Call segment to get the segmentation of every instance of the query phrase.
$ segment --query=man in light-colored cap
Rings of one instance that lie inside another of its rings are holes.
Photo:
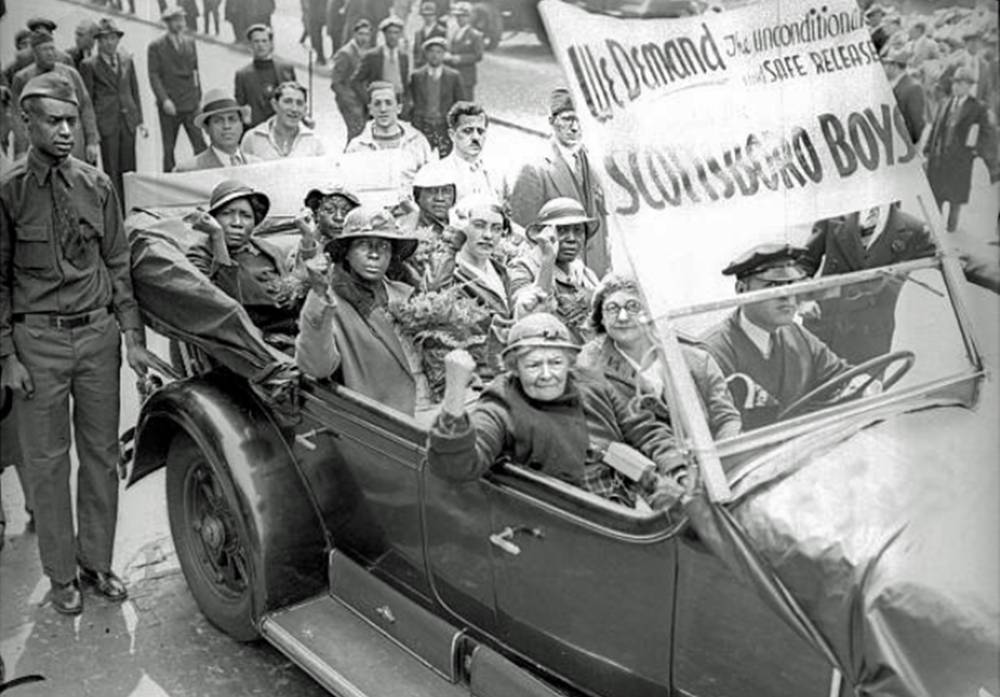
[[[243,124],[249,117],[251,107],[239,105],[225,90],[213,89],[206,92],[201,106],[194,118],[194,125],[204,130],[209,140],[209,146],[200,153],[178,164],[173,171],[184,172],[238,166],[260,161],[257,157],[242,152],[240,145],[244,130]]]
[[[453,4],[452,13],[459,27],[451,38],[444,60],[445,64],[456,69],[460,73],[465,91],[465,100],[474,101],[475,87],[477,83],[477,64],[484,58],[484,39],[483,34],[473,27],[471,22],[472,4],[464,0],[459,1]]]
[[[97,164],[99,153],[99,134],[92,101],[79,72],[70,65],[57,62],[57,52],[52,35],[44,29],[35,29],[31,36],[31,45],[36,61],[19,71],[14,77],[11,90],[15,101],[20,102],[21,93],[27,83],[35,77],[43,74],[52,73],[61,75],[71,83],[79,101],[79,120],[75,129],[76,136],[73,155],[91,164]],[[15,121],[15,153],[18,155],[26,151],[29,145],[28,134],[24,131],[24,121]]]
[[[610,265],[606,227],[605,199],[587,151],[582,142],[582,130],[571,95],[566,88],[558,88],[551,93],[548,108],[551,130],[550,145],[534,159],[525,163],[514,178],[510,196],[512,220],[525,228],[532,223],[545,202],[557,197],[569,197],[581,203],[588,215],[594,219],[593,229],[588,237],[582,259],[599,277],[605,274]]]
[[[82,613],[81,581],[109,600],[120,603],[127,595],[126,587],[111,569],[117,516],[121,337],[124,333],[127,363],[140,375],[152,364],[144,346],[144,328],[132,293],[130,253],[114,188],[105,174],[72,156],[73,124],[78,115],[78,96],[70,79],[51,70],[34,77],[21,89],[20,104],[31,144],[26,156],[0,181],[0,330],[1,385],[13,390],[26,479],[34,507],[42,570],[52,583],[48,601],[60,614]],[[70,447],[74,440],[80,465],[75,508],[72,501]],[[14,242],[31,237],[30,246]]]
[[[136,170],[136,132],[147,138],[148,133],[143,124],[143,117],[136,71],[132,56],[118,48],[123,33],[111,18],[102,18],[94,31],[98,49],[97,54],[84,60],[81,66],[81,75],[93,100],[101,141],[101,156],[103,168],[114,184],[120,203],[124,201],[123,174]]]
[[[368,86],[375,81],[384,81],[390,83],[393,87],[405,118],[409,116],[410,98],[408,91],[409,57],[400,45],[404,23],[397,17],[389,16],[378,25],[383,37],[384,43],[365,52],[362,56],[356,73],[353,78],[353,85],[362,104],[368,103]]]
[[[190,141],[195,155],[204,150],[206,145],[199,129],[194,125],[193,118],[199,106],[202,93],[199,73],[197,47],[194,39],[185,33],[186,26],[184,9],[176,5],[171,5],[162,12],[161,17],[167,28],[167,32],[149,44],[147,52],[147,66],[150,85],[154,93],[159,118],[163,156],[163,171],[171,172],[175,165],[175,149],[178,132],[183,127]]]
[[[427,0],[421,3],[419,12],[423,25],[417,29],[412,41],[414,66],[419,69],[425,62],[423,46],[427,40],[433,37],[447,38],[447,25],[443,17],[439,16],[436,4],[433,0]],[[447,50],[447,41],[445,46]]]

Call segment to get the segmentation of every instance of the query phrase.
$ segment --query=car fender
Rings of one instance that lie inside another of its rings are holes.
[[[187,434],[215,467],[236,498],[249,538],[246,542],[252,561],[255,618],[313,595],[325,587],[327,543],[309,491],[301,477],[286,439],[266,408],[250,392],[244,383],[233,377],[218,373],[171,383],[157,391],[144,403],[138,420],[134,460],[129,487],[164,465],[172,440],[180,433]]]

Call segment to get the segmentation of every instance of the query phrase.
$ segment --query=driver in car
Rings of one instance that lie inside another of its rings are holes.
[[[622,397],[604,379],[572,370],[579,347],[564,324],[552,314],[536,313],[522,318],[510,330],[502,356],[507,370],[489,384],[469,410],[466,406],[466,390],[475,372],[476,362],[465,350],[454,350],[445,357],[446,384],[441,410],[429,434],[427,456],[430,470],[445,479],[462,482],[476,480],[503,459],[534,469],[621,504],[633,507],[640,493],[654,509],[667,509],[686,492],[678,480],[685,470],[669,425],[644,409],[630,410]],[[603,461],[604,453],[611,442],[625,442],[655,463],[637,482],[628,479]]]
[[[721,368],[742,416],[745,431],[776,422],[784,410],[809,392],[849,370],[852,366],[796,321],[799,306],[793,293],[779,297],[743,305],[704,337],[704,343]],[[786,244],[765,244],[754,247],[729,264],[722,273],[736,278],[735,290],[738,294],[792,284],[807,278],[799,263],[806,250]],[[840,396],[852,394],[865,384],[865,394],[880,391],[881,384],[867,375],[859,375],[840,391]]]

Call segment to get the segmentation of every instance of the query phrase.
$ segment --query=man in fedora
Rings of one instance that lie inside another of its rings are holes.
[[[882,59],[883,66],[906,125],[907,130],[913,143],[919,143],[925,124],[925,117],[926,101],[923,89],[919,83],[907,73],[907,68],[910,61],[910,54],[906,49],[898,48],[888,48],[885,55]]]
[[[265,24],[255,24],[247,29],[246,35],[253,57],[251,62],[238,70],[235,75],[234,93],[237,103],[250,107],[250,115],[245,124],[247,128],[252,128],[265,121],[275,114],[271,102],[275,87],[285,82],[298,82],[293,64],[274,55],[273,29]]]
[[[120,203],[124,202],[123,173],[136,170],[136,131],[140,132],[145,138],[148,134],[143,124],[142,108],[134,62],[131,56],[118,48],[120,40],[124,33],[116,25],[113,19],[103,17],[96,27],[95,36],[98,49],[96,55],[86,58],[81,65],[81,75],[93,102],[101,144],[101,156],[103,168],[113,183]]]
[[[92,102],[78,71],[70,65],[58,62],[58,54],[52,34],[42,27],[33,31],[30,40],[35,59],[34,63],[20,70],[14,77],[11,87],[14,102],[19,104],[21,93],[27,83],[35,77],[47,73],[59,74],[68,79],[76,92],[79,103],[79,120],[75,128],[76,137],[73,155],[91,164],[96,164],[99,156],[99,136]],[[15,120],[15,155],[19,155],[26,151],[29,145],[29,135],[24,131],[25,121]]]
[[[444,60],[445,64],[456,69],[460,73],[465,91],[465,100],[474,101],[474,94],[477,81],[477,64],[484,58],[484,39],[483,34],[473,27],[471,21],[472,7],[470,2],[463,0],[455,3],[452,9],[458,28],[452,37]]]
[[[514,179],[510,196],[512,221],[525,227],[533,222],[545,202],[557,197],[568,197],[580,202],[589,216],[595,220],[582,258],[600,277],[607,271],[610,261],[607,245],[606,216],[604,196],[587,151],[583,145],[581,128],[570,93],[564,87],[552,91],[549,102],[549,121],[552,131],[549,147],[544,149],[538,158],[523,165]]]
[[[240,143],[244,130],[243,125],[250,116],[250,107],[238,104],[225,90],[214,89],[206,92],[201,108],[194,118],[195,125],[203,129],[209,140],[209,146],[199,154],[177,164],[174,172],[184,172],[237,166],[260,161],[257,157],[241,152]]]
[[[463,99],[464,87],[458,71],[443,64],[447,43],[444,37],[434,36],[424,41],[421,50],[426,58],[423,65],[411,75],[409,91],[413,100],[411,119],[414,127],[423,133],[441,158],[450,154],[452,146],[448,133],[447,115],[452,106]]]
[[[410,100],[408,92],[409,56],[401,49],[400,44],[404,23],[398,17],[390,16],[381,21],[378,28],[382,33],[385,44],[370,49],[363,54],[353,80],[355,90],[362,104],[366,104],[368,100],[368,87],[372,82],[383,81],[392,84],[399,103],[403,108],[404,119],[409,114]]]
[[[179,130],[183,126],[196,155],[207,147],[193,120],[201,99],[201,91],[196,43],[193,38],[185,34],[185,11],[177,5],[170,5],[161,15],[162,21],[166,24],[167,32],[149,44],[147,65],[150,84],[155,96],[161,129],[161,139],[163,150],[163,171],[168,172],[173,170],[175,163],[174,151]]]

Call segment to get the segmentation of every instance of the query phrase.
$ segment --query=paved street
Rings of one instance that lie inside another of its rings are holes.
[[[129,584],[130,600],[114,606],[88,594],[84,614],[74,620],[57,615],[46,603],[47,580],[42,576],[33,534],[26,533],[23,501],[13,470],[2,474],[3,505],[8,514],[7,544],[0,559],[0,656],[6,664],[7,679],[36,674],[47,680],[10,690],[11,697],[241,697],[249,695],[303,697],[326,695],[310,679],[266,644],[239,645],[204,621],[186,587],[170,539],[165,506],[162,470],[122,493],[115,566]],[[543,141],[525,130],[546,130],[544,106],[549,91],[562,82],[551,56],[532,37],[519,34],[488,55],[481,67],[479,97],[494,116],[524,128],[498,127],[491,129],[486,157],[506,169]],[[122,15],[118,21],[126,33],[121,46],[135,55],[150,138],[139,141],[139,170],[158,171],[161,158],[155,108],[146,82],[146,46],[159,32],[155,0],[137,0],[139,22]],[[29,16],[44,15],[58,21],[57,44],[64,48],[72,42],[72,29],[83,16],[100,16],[97,10],[72,0],[7,0],[8,14],[0,24],[0,63],[11,59],[13,35]],[[199,48],[203,86],[230,86],[234,69],[250,60],[245,50],[231,45],[232,29],[224,24],[220,41],[202,42]],[[314,107],[319,133],[337,150],[344,143],[344,130],[328,87],[328,71],[318,69],[314,77]],[[298,0],[278,0],[279,13],[275,17],[278,53],[305,66],[308,53],[297,43],[301,29]],[[996,369],[999,338],[996,296],[970,288],[971,310],[982,332],[990,366]],[[967,216],[987,238],[995,238],[997,187],[989,187],[978,171],[977,187]],[[122,374],[123,394],[122,429],[133,425],[139,407],[132,373],[126,367]],[[191,153],[185,137],[181,135],[178,160]],[[154,339],[152,347],[165,357],[165,342]],[[307,80],[304,66],[299,79]]]

